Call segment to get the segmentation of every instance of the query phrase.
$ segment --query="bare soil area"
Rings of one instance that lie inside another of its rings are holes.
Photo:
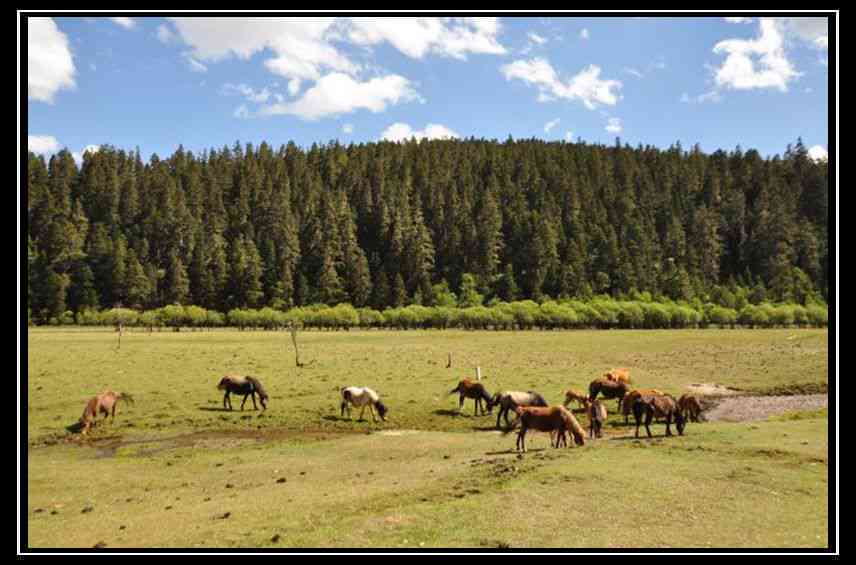
[[[762,420],[775,415],[796,411],[817,410],[828,406],[828,394],[812,394],[810,395],[763,396],[728,396],[715,399],[705,398],[701,400],[704,408],[702,417],[708,421],[724,421],[737,422],[757,420]]]

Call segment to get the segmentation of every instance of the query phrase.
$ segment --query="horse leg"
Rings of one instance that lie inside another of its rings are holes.
[[[465,396],[461,392],[459,399],[459,413],[462,413],[464,403],[465,399]]]
[[[646,431],[648,435],[648,438],[653,437],[651,432],[649,426],[653,418],[653,410],[651,410],[647,412],[645,422]]]
[[[114,402],[114,404],[111,411],[111,425],[113,424],[115,417],[116,405]]]
[[[255,397],[257,392],[253,391],[251,397],[252,395],[253,407],[254,405],[254,410],[258,410]],[[260,396],[260,400],[261,402],[261,398]]]
[[[670,428],[671,423],[672,419],[672,414],[670,413],[666,418],[666,436],[671,436],[672,434]]]
[[[232,409],[230,397],[230,392],[227,390],[225,393],[223,401],[224,410],[225,409],[227,408],[227,401],[228,403],[228,409],[230,410]]]
[[[368,406],[372,417],[372,421],[376,423],[377,421],[373,408],[372,404],[369,404]]]
[[[505,409],[501,406],[496,421],[496,428],[499,429],[500,427],[500,419]],[[508,422],[507,419],[507,415],[506,417],[506,426]]]
[[[243,400],[241,404],[241,409],[243,412],[245,403],[249,395],[247,394],[246,393],[243,397]]]
[[[365,408],[365,406],[364,404],[361,408],[360,416],[359,421],[363,421],[363,417]]]

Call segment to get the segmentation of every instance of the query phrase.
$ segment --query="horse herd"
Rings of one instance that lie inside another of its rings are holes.
[[[585,432],[568,406],[573,402],[579,403],[589,420],[589,438],[600,437],[607,418],[606,405],[597,398],[618,400],[617,411],[624,415],[625,424],[632,412],[636,423],[635,437],[639,438],[639,429],[643,420],[648,437],[652,437],[650,425],[654,418],[665,420],[666,435],[671,436],[671,423],[675,423],[678,433],[682,436],[688,419],[697,423],[702,408],[696,396],[685,394],[679,399],[655,389],[630,389],[630,378],[628,369],[613,369],[590,383],[588,396],[574,389],[566,390],[564,404],[550,406],[541,394],[533,391],[505,391],[491,395],[480,382],[463,379],[447,395],[459,394],[459,412],[467,399],[473,399],[475,416],[491,414],[495,406],[499,407],[495,428],[500,429],[500,420],[504,417],[506,426],[503,433],[507,434],[520,425],[515,449],[526,452],[525,437],[529,429],[551,433],[551,445],[558,448],[562,443],[567,446],[567,433],[571,434],[576,445],[585,445]],[[248,398],[252,398],[254,409],[258,409],[256,402],[256,394],[264,412],[270,399],[261,382],[255,377],[226,375],[218,382],[217,389],[225,392],[223,399],[223,409],[233,410],[230,394],[242,395],[241,411]],[[344,387],[339,391],[341,416],[351,416],[351,407],[361,408],[360,421],[367,407],[375,423],[375,410],[382,421],[386,421],[387,408],[375,391],[368,387]],[[113,422],[118,401],[134,402],[130,394],[105,391],[89,400],[80,419],[80,425],[84,434],[97,423],[97,416],[102,413],[105,421],[109,413]],[[517,418],[509,423],[509,415],[512,411]]]

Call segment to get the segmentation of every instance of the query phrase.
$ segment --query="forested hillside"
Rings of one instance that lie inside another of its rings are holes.
[[[67,150],[45,159],[30,152],[27,175],[28,301],[33,321],[42,324],[65,313],[118,306],[147,309],[178,303],[220,311],[269,306],[280,310],[314,303],[347,303],[380,309],[411,304],[434,305],[451,290],[464,301],[569,298],[587,299],[596,294],[711,301],[729,306],[741,289],[753,302],[825,300],[828,290],[828,163],[811,161],[801,141],[788,148],[783,157],[763,158],[754,150],[705,154],[698,150],[579,144],[533,140],[489,141],[473,139],[301,147],[236,146],[195,155],[180,148],[167,159],[106,147],[85,154],[80,169]]]

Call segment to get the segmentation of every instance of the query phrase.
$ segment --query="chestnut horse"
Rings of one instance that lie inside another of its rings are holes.
[[[104,421],[106,421],[107,415],[110,414],[112,423],[115,417],[116,403],[120,400],[133,403],[133,399],[130,394],[124,393],[117,393],[108,390],[100,393],[88,401],[80,419],[80,423],[82,427],[81,433],[86,434],[91,427],[97,424],[97,417],[100,412],[104,415]]]
[[[602,435],[602,428],[607,419],[607,410],[603,403],[597,400],[589,401],[587,399],[586,411],[589,421],[589,437],[592,438],[596,437],[601,439]]]
[[[684,418],[692,421],[693,422],[699,422],[699,417],[702,410],[700,403],[697,397],[691,394],[683,394],[678,401],[678,405]]]
[[[592,401],[596,399],[599,393],[606,399],[617,399],[618,403],[617,408],[620,408],[623,397],[627,394],[628,390],[627,384],[621,381],[617,381],[601,378],[591,382],[589,388],[589,400]]]
[[[558,431],[555,447],[559,448],[559,442],[564,439],[566,446],[565,432],[570,431],[577,445],[585,445],[584,431],[571,412],[563,406],[541,407],[523,407],[519,406],[515,409],[521,426],[516,445],[518,450],[526,451],[525,444],[525,436],[529,428],[539,431],[548,432]]]
[[[626,394],[621,403],[621,412],[624,416],[624,423],[627,424],[629,415],[632,413],[632,407],[635,400],[641,396],[660,395],[666,394],[656,389],[635,389]]]

